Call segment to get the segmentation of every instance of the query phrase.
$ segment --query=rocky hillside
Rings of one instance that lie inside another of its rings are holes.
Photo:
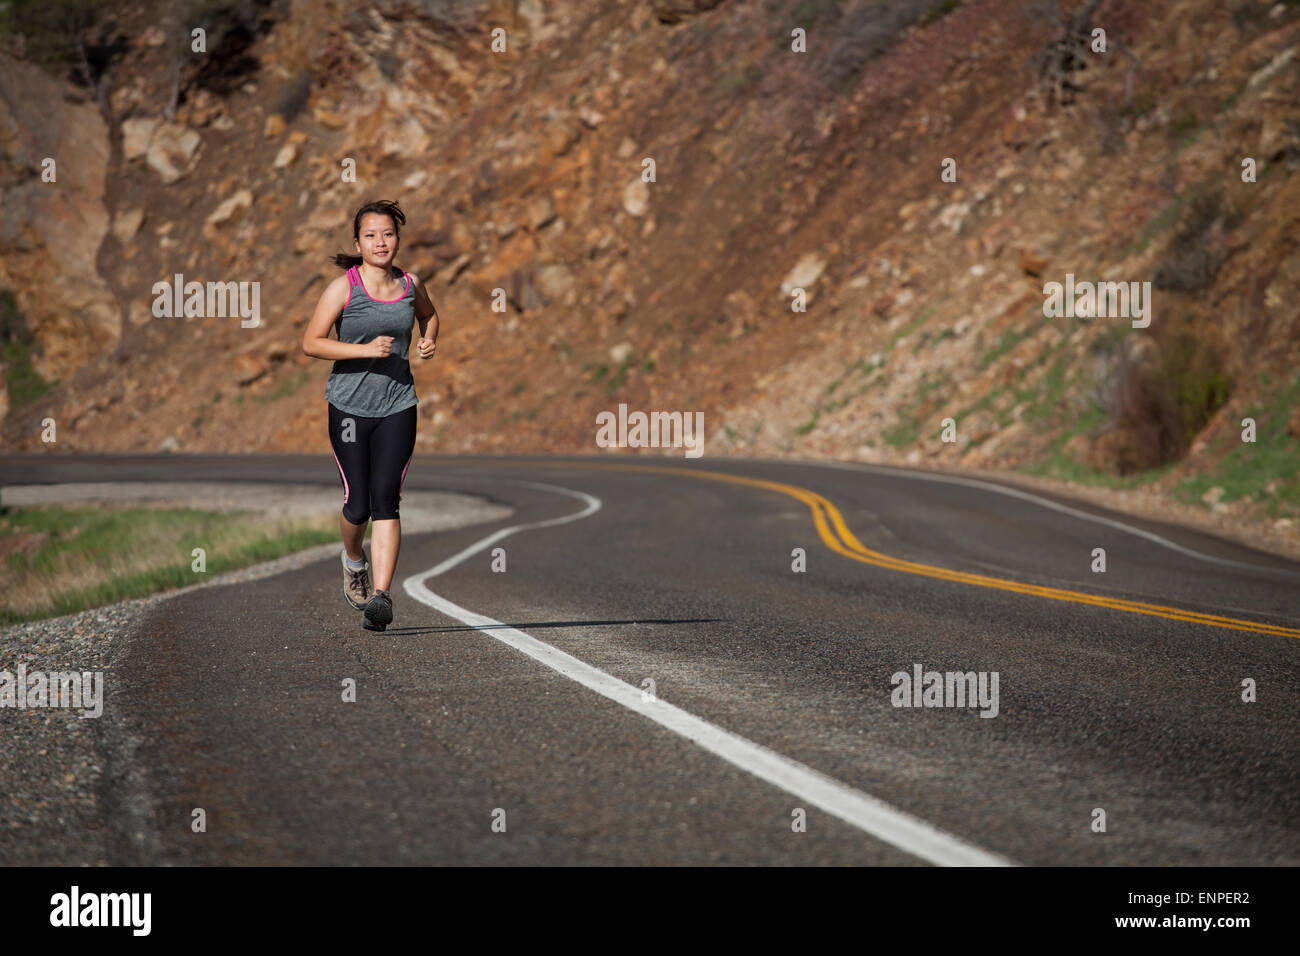
[[[298,343],[338,251],[351,251],[352,212],[369,198],[396,198],[409,214],[396,263],[425,277],[443,321],[437,360],[412,364],[421,401],[419,452],[593,453],[596,413],[618,407],[705,412],[706,454],[821,457],[1027,474],[1137,510],[1196,518],[1269,547],[1300,553],[1300,3],[1250,0],[955,0],[380,3],[294,2],[126,6],[87,27],[82,55],[40,66],[33,39],[11,23],[0,60],[0,331],[4,348],[3,447],[27,450],[325,451],[324,362],[303,356]],[[244,329],[238,316],[155,317],[155,284],[183,280],[260,284],[260,325]],[[1074,280],[1150,283],[1150,326],[1109,315],[1046,317],[1044,286]],[[193,25],[208,24],[208,53],[190,51]]]

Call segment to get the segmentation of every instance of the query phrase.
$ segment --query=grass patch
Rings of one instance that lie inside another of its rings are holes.
[[[320,543],[338,540],[337,518],[333,514],[301,519],[269,519],[255,512],[225,512],[145,507],[101,507],[59,507],[5,508],[0,519],[0,540],[7,555],[0,567],[0,585],[8,596],[0,614],[0,626],[63,615],[204,580],[205,574],[192,570],[193,548],[205,549],[206,576],[283,555]]]
[[[932,316],[937,309],[937,306],[933,305],[923,311],[917,319],[893,335],[886,347],[886,351],[893,349],[897,342],[911,334],[925,324]]]
[[[949,383],[949,378],[946,372],[941,374],[932,380],[929,379],[923,380],[918,390],[918,403],[923,400],[943,385]]]
[[[807,434],[815,428],[822,413],[831,413],[845,407],[854,399],[881,382],[884,376],[877,376],[863,384],[855,391],[850,394],[846,389],[837,400],[831,398],[844,382],[849,373],[855,371],[865,374],[869,373],[873,368],[864,356],[852,365],[846,368],[842,376],[830,382],[826,387],[823,399],[813,410],[809,420],[795,429],[796,434],[802,436]]]
[[[926,331],[921,334],[912,349],[912,356],[917,356],[922,348],[932,348],[942,342],[949,339],[956,338],[956,334],[950,327],[933,336],[930,331]]]
[[[882,437],[885,442],[892,447],[902,447],[913,444],[919,439],[921,432],[921,424],[918,417],[910,413],[904,413],[895,424],[882,431]]]
[[[625,385],[628,370],[634,365],[634,359],[630,353],[620,364],[618,368],[605,384],[605,391],[607,395],[611,395]]]
[[[1224,488],[1223,502],[1259,498],[1266,499],[1268,513],[1274,517],[1300,515],[1300,444],[1285,432],[1289,416],[1300,400],[1300,375],[1296,375],[1289,384],[1275,392],[1271,399],[1247,409],[1241,416],[1254,418],[1257,426],[1256,442],[1250,443],[1237,441],[1234,448],[1218,462],[1213,471],[1187,478],[1174,488],[1175,495],[1187,502],[1204,505],[1201,498],[1213,486]],[[1263,490],[1274,481],[1278,482],[1275,493],[1268,494]]]
[[[1005,388],[1000,387],[987,392],[983,396],[970,406],[958,413],[956,417],[959,423],[971,415],[989,408],[1006,392]]]
[[[0,288],[0,360],[5,366],[6,387],[11,408],[18,408],[33,402],[58,384],[60,379],[49,382],[45,381],[32,365],[32,358],[36,349],[36,344],[33,336],[18,308],[12,291],[6,288]]]
[[[982,371],[987,370],[991,364],[1014,349],[1021,341],[1028,337],[1029,333],[1015,329],[1009,329],[1004,331],[998,343],[981,356],[978,367]]]
[[[923,379],[917,391],[916,397],[900,415],[897,422],[882,432],[882,439],[892,447],[901,447],[913,444],[919,439],[922,429],[922,422],[917,412],[928,396],[943,386],[950,384],[950,378],[947,372],[942,372],[933,379]]]
[[[34,347],[28,343],[10,342],[5,344],[0,352],[0,358],[5,366],[6,384],[11,407],[16,408],[30,404],[59,384],[61,378],[47,383],[31,364]]]
[[[1098,409],[1092,409],[1079,418],[1076,427],[1067,431],[1053,441],[1048,453],[1043,460],[1014,468],[1014,472],[1114,489],[1133,489],[1155,481],[1164,476],[1176,464],[1171,462],[1156,468],[1121,476],[1077,462],[1063,451],[1063,446],[1076,434],[1098,428],[1105,420],[1104,413]]]
[[[882,436],[883,440],[892,447],[902,447],[913,444],[919,439],[921,431],[921,425],[919,420],[915,415],[905,414],[900,417],[898,422],[883,431]]]
[[[1045,422],[1060,414],[1060,408],[1068,385],[1078,377],[1078,368],[1076,364],[1074,375],[1066,376],[1072,361],[1072,356],[1061,354],[1045,374],[1039,387],[1030,399],[1030,404],[1025,417],[1029,422]]]
[[[1156,237],[1169,229],[1177,220],[1184,198],[1180,195],[1174,198],[1158,213],[1148,222],[1133,245],[1125,252],[1124,259],[1135,253],[1145,252],[1151,243]]]

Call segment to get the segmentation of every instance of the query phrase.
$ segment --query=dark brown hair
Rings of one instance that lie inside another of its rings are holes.
[[[396,201],[384,200],[370,201],[359,208],[354,217],[353,231],[355,240],[359,241],[360,224],[364,215],[374,213],[389,216],[393,224],[394,230],[400,240],[400,227],[407,220]],[[333,263],[344,270],[363,263],[363,257],[354,253],[337,253],[332,256]]]

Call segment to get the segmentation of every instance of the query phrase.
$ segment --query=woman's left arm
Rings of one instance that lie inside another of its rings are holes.
[[[422,359],[431,357],[436,347],[436,340],[439,332],[440,322],[436,310],[423,285],[416,276],[412,276],[415,287],[415,299],[414,306],[415,314],[420,331],[418,350]],[[432,321],[430,330],[430,318]]]

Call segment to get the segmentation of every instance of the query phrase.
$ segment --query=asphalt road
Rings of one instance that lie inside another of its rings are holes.
[[[101,734],[117,864],[794,864],[917,865],[948,863],[1224,865],[1300,863],[1300,565],[1189,530],[1114,514],[1086,504],[895,469],[824,464],[655,458],[510,459],[419,456],[405,486],[475,493],[515,508],[506,521],[404,538],[394,587],[395,621],[382,635],[366,631],[343,598],[337,558],[254,583],[189,591],[159,605],[139,633],[117,643]],[[331,482],[329,456],[44,458],[0,458],[0,483],[115,480]],[[996,705],[899,707],[892,675],[920,670],[998,675]],[[206,811],[207,832],[191,832],[194,808]],[[1105,548],[1106,572],[1092,572],[1093,549]],[[805,550],[806,571],[792,570],[794,548]],[[1257,700],[1241,700],[1246,678],[1255,681]],[[355,680],[356,702],[342,700],[345,680]]]

